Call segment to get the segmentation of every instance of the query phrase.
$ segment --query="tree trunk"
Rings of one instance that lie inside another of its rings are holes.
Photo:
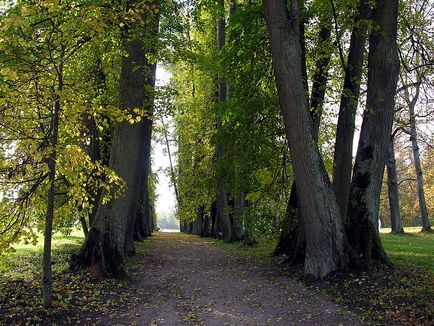
[[[54,214],[55,195],[56,189],[55,185],[56,177],[56,168],[57,152],[59,125],[59,118],[61,111],[61,100],[58,94],[54,104],[54,111],[51,120],[51,137],[49,145],[51,152],[48,158],[48,163],[49,187],[47,197],[47,208],[44,231],[43,265],[42,291],[43,299],[43,306],[46,308],[51,308],[52,304],[52,278],[51,257],[52,237]],[[57,76],[58,80],[58,90],[60,93],[63,89],[63,67],[64,49],[62,45],[61,54],[61,63],[59,67]]]
[[[309,112],[303,84],[302,59],[302,51],[300,39],[300,20],[299,15],[300,5],[298,0],[291,1],[291,17],[288,11],[285,0],[264,0],[265,12],[271,47],[273,64],[282,112],[293,165],[300,206],[300,212],[303,216],[303,221],[306,237],[305,274],[317,278],[321,278],[334,271],[346,268],[348,259],[344,246],[344,235],[335,198],[313,135],[313,125]]]
[[[230,217],[228,213],[228,201],[226,189],[223,179],[220,178],[217,182],[217,211],[219,230],[224,241],[228,243],[232,241],[232,236],[231,231],[232,229],[231,224]],[[222,10],[221,15],[222,15],[218,22],[218,48],[220,52],[225,44],[225,37],[224,0],[218,0],[218,4]],[[218,99],[220,103],[227,101],[227,87],[225,82],[221,78],[219,85]],[[223,146],[218,144],[216,151],[216,157],[218,158],[222,156],[224,152]],[[217,130],[221,129],[221,123],[220,119],[217,119]]]
[[[387,175],[388,195],[390,211],[391,229],[391,233],[404,233],[401,220],[400,208],[399,201],[399,195],[397,175],[396,166],[396,162],[394,148],[394,139],[393,134],[390,138],[390,142],[388,148],[388,154],[386,166],[387,166]]]
[[[232,233],[233,241],[242,241],[244,238],[244,219],[245,203],[245,199],[244,192],[240,190],[239,196],[234,201],[234,210],[232,220]]]
[[[100,145],[98,129],[95,121],[89,113],[83,111],[82,116],[82,124],[83,122],[81,133],[82,140],[80,143],[81,147],[89,157],[94,164],[101,159],[100,150]],[[99,189],[94,189],[90,187],[86,187],[86,191],[89,197],[89,201],[88,205],[82,205],[79,207],[80,219],[86,238],[88,233],[88,226],[91,227],[94,220],[99,202],[101,198],[102,191]],[[88,216],[89,225],[87,225],[86,216]],[[95,172],[94,170],[89,173]]]
[[[422,225],[422,231],[431,231],[431,229],[428,216],[428,212],[425,198],[424,185],[423,174],[421,166],[419,148],[417,140],[417,134],[416,121],[415,108],[419,95],[420,83],[416,87],[416,93],[412,100],[409,99],[408,90],[405,91],[409,108],[410,122],[410,139],[411,137],[413,156],[418,188],[418,193],[419,207],[421,215]]]
[[[318,59],[315,64],[315,70],[313,78],[310,106],[310,112],[313,122],[313,136],[316,142],[318,142],[320,124],[321,120],[328,76],[328,67],[331,56],[331,50],[328,48],[331,34],[331,21],[326,17],[327,23],[322,22],[315,51],[318,55]],[[295,181],[291,188],[290,198],[287,205],[286,214],[286,220],[288,224],[283,226],[279,241],[275,251],[276,255],[284,254],[288,256],[288,262],[292,264],[303,262],[305,257],[305,249],[306,247],[304,229],[302,223],[302,217],[297,211],[297,194]],[[303,49],[302,54],[303,79],[307,81],[306,64],[306,60],[304,51]],[[303,85],[308,98],[308,89],[307,84]],[[304,49],[304,36],[301,37],[302,46]],[[304,35],[302,22],[300,25],[302,35]]]
[[[297,190],[295,182],[293,182],[289,199],[287,204],[285,220],[285,225],[282,226],[282,230],[279,241],[274,253],[276,255],[287,255],[287,262],[291,264],[304,263],[306,246],[305,231],[303,227],[302,216],[299,214],[297,200]]]
[[[211,229],[211,236],[217,239],[219,230],[218,229],[218,223],[217,206],[217,202],[215,201],[213,201],[211,205],[211,210],[210,215],[211,213],[211,224],[212,222]]]
[[[331,33],[331,22],[327,21],[326,23],[323,23],[319,33],[319,41],[316,47],[316,51],[319,58],[316,62],[315,66],[315,70],[312,83],[312,90],[310,106],[311,115],[313,120],[313,135],[316,142],[318,142],[320,124],[323,108],[328,77],[328,67],[331,56],[331,52],[329,48],[329,45]]]
[[[168,130],[167,132],[164,122],[164,120],[162,117],[163,130],[165,142],[169,160],[170,168],[170,173],[171,181],[173,185],[175,194],[175,198],[179,206],[180,203],[179,194],[179,192],[176,181],[176,176],[173,164],[172,157],[169,140],[168,134]],[[166,126],[169,127],[169,124]]]
[[[151,151],[152,129],[152,119],[145,117],[143,123],[145,139],[143,153],[143,169],[140,187],[139,205],[133,225],[130,225],[128,241],[130,247],[134,245],[133,240],[141,241],[152,234],[153,231],[152,218],[149,195],[149,176],[151,172]],[[156,64],[151,64],[147,62],[146,67],[147,72],[146,87],[153,91],[155,87],[156,71]],[[147,112],[151,117],[153,114],[153,110],[154,94],[149,94],[145,99],[145,104],[147,107]]]
[[[94,269],[103,274],[109,273],[117,275],[125,274],[124,265],[124,260],[126,249],[130,252],[131,248],[126,248],[127,229],[136,218],[139,196],[139,192],[142,179],[145,142],[145,126],[143,122],[138,122],[131,124],[127,121],[122,121],[115,128],[112,145],[109,167],[117,173],[127,184],[125,193],[120,197],[98,207],[96,217],[88,236],[78,256],[74,257],[72,262],[75,267],[94,265]],[[133,109],[144,107],[146,78],[144,69],[146,65],[143,40],[135,39],[130,41],[125,34],[127,56],[122,57],[119,97],[120,99],[120,108],[135,116]],[[129,30],[124,32],[128,34]]]
[[[78,207],[80,208],[78,210],[80,223],[85,237],[86,239],[88,236],[89,230],[85,216],[84,212],[83,211],[82,207]]]
[[[349,219],[348,238],[360,261],[356,262],[368,269],[373,268],[373,260],[382,263],[390,263],[381,244],[378,229],[378,221],[380,194],[394,114],[394,97],[396,89],[399,66],[396,43],[397,27],[398,0],[378,0],[373,11],[373,19],[375,26],[370,37],[368,64],[368,85],[366,109],[364,113],[351,187],[348,213]]]
[[[353,143],[356,113],[360,94],[360,86],[364,57],[366,36],[368,27],[367,22],[371,15],[369,0],[360,0],[358,17],[355,21],[351,36],[349,51],[345,72],[344,84],[341,96],[339,113],[337,126],[333,170],[333,187],[339,207],[341,217],[345,226],[347,222],[347,214],[349,194],[350,191],[353,153]]]

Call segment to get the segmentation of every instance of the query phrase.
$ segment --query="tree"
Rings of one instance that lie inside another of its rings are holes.
[[[119,95],[119,108],[130,116],[130,120],[124,120],[116,125],[112,139],[112,144],[109,167],[117,173],[126,183],[127,188],[123,196],[106,203],[99,205],[95,219],[88,236],[79,254],[74,259],[74,264],[80,266],[92,265],[98,273],[120,275],[125,274],[124,265],[124,258],[126,254],[131,254],[134,249],[131,245],[134,234],[131,230],[135,224],[139,201],[139,193],[143,176],[149,157],[145,158],[145,146],[150,133],[150,127],[147,121],[150,117],[148,112],[153,112],[148,108],[153,104],[145,101],[151,97],[149,93],[145,94],[145,87],[147,80],[151,80],[150,84],[153,85],[154,71],[147,71],[148,66],[145,57],[145,51],[150,45],[145,43],[146,36],[155,34],[154,22],[159,9],[154,3],[130,1],[126,4],[125,12],[141,13],[139,21],[126,21],[123,25],[123,41],[126,53],[122,58]],[[145,113],[141,112],[145,107]]]
[[[286,133],[292,159],[302,219],[306,235],[306,247],[305,274],[318,278],[322,277],[336,270],[346,269],[348,262],[345,246],[342,222],[339,216],[337,204],[322,161],[313,137],[313,128],[312,121],[309,115],[307,100],[304,92],[302,66],[302,51],[300,39],[300,1],[291,1],[290,13],[284,1],[272,1],[264,0],[265,13],[273,58],[273,64]]]
[[[358,10],[352,31],[347,61],[345,68],[344,84],[341,94],[340,104],[336,135],[333,168],[333,186],[339,206],[340,214],[345,225],[347,221],[347,211],[351,180],[351,173],[353,165],[353,143],[356,113],[360,94],[360,86],[362,78],[362,74],[365,48],[365,42],[368,31],[368,21],[371,15],[371,10],[369,1],[365,0],[359,2]]]
[[[398,180],[397,176],[396,165],[396,161],[394,147],[394,136],[392,133],[388,149],[387,160],[386,164],[387,170],[387,182],[388,192],[389,206],[391,225],[391,233],[403,233],[404,231],[402,225],[400,209],[399,200]]]
[[[398,78],[399,64],[396,41],[397,33],[398,1],[390,1],[378,0],[373,11],[373,17],[374,27],[371,33],[369,42],[367,100],[353,173],[348,211],[349,220],[348,233],[348,238],[360,261],[357,263],[371,269],[375,260],[381,263],[390,263],[382,246],[378,231],[378,217],[381,186],[390,138],[394,114],[394,99]]]

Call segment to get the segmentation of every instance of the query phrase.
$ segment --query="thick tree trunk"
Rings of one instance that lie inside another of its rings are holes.
[[[348,238],[362,265],[369,270],[373,265],[373,261],[384,263],[390,263],[381,244],[378,229],[378,221],[380,194],[394,114],[394,97],[396,89],[399,66],[396,43],[397,27],[398,0],[378,0],[373,11],[373,19],[375,26],[370,37],[368,65],[368,83],[367,102],[362,125],[350,192],[348,215],[349,219]]]
[[[232,236],[231,231],[232,229],[231,224],[230,217],[228,213],[228,201],[226,189],[223,179],[217,180],[217,211],[219,230],[221,234],[222,239],[226,242],[232,242]],[[218,49],[221,51],[225,44],[225,35],[224,0],[218,0],[218,3],[222,10],[221,14],[222,16],[218,22]],[[227,101],[227,86],[225,82],[221,78],[219,85],[218,99],[221,103]],[[216,151],[216,157],[218,158],[222,156],[224,152],[223,146],[218,144]],[[220,119],[217,119],[217,130],[221,129],[221,123]]]
[[[144,122],[131,124],[127,121],[123,121],[116,126],[113,138],[109,167],[117,173],[126,183],[125,193],[120,197],[98,207],[96,217],[88,236],[79,254],[74,258],[72,263],[77,267],[82,266],[95,265],[94,269],[104,274],[109,273],[117,275],[125,274],[124,265],[124,259],[126,250],[131,252],[131,248],[126,248],[127,229],[129,225],[134,224],[137,212],[140,186],[142,180],[145,137]],[[134,115],[133,108],[144,108],[146,78],[144,70],[145,66],[144,41],[136,39],[132,41],[125,39],[127,56],[122,57],[119,98],[120,96],[120,108]]]
[[[217,204],[217,203],[215,200],[211,205],[211,213],[210,211],[211,217],[211,224],[212,222],[211,229],[211,236],[217,239],[219,231],[218,226]]]
[[[388,196],[390,211],[391,229],[391,233],[404,233],[401,220],[400,208],[399,201],[399,195],[397,175],[396,166],[396,162],[394,148],[394,137],[390,136],[390,142],[388,148],[388,154],[386,166],[387,166],[387,178],[388,192]]]
[[[315,51],[318,55],[318,59],[315,64],[315,70],[312,85],[312,91],[310,105],[310,112],[313,122],[313,136],[316,142],[318,142],[320,124],[321,120],[328,76],[328,67],[331,56],[331,52],[329,47],[331,32],[331,20],[326,23],[322,23],[318,38],[318,43]],[[304,229],[302,225],[302,217],[297,211],[297,194],[295,182],[294,182],[291,189],[290,198],[287,205],[286,216],[287,225],[283,226],[279,241],[275,251],[276,255],[284,254],[288,256],[288,262],[292,264],[303,262],[305,257],[305,249],[306,247]],[[303,68],[303,79],[307,79],[305,54],[303,50],[302,54]],[[306,84],[304,86],[306,94],[308,94],[308,88]],[[304,36],[300,38],[304,48]],[[304,24],[300,24],[301,28]]]
[[[309,112],[303,84],[302,59],[302,51],[300,39],[300,20],[299,15],[300,5],[298,0],[291,1],[291,17],[288,11],[285,0],[264,0],[265,13],[271,46],[273,64],[282,112],[293,165],[300,207],[300,212],[303,216],[303,225],[305,229],[306,243],[305,274],[320,278],[334,271],[346,268],[348,259],[344,246],[344,235],[335,197],[314,139],[313,130],[313,125]]]
[[[425,197],[424,186],[423,174],[421,166],[419,148],[417,138],[416,117],[415,112],[415,108],[419,96],[420,84],[416,85],[416,92],[412,100],[409,99],[408,90],[406,90],[407,103],[409,107],[410,123],[410,136],[412,144],[412,148],[416,175],[418,188],[418,193],[419,207],[421,216],[422,224],[422,231],[431,231],[431,227],[429,222],[428,213]]]
[[[211,222],[209,213],[205,213],[205,207],[201,206],[202,216],[203,216],[201,228],[201,234],[199,234],[203,237],[209,237],[211,234],[211,230],[212,224]]]
[[[246,201],[245,199],[244,192],[240,191],[238,198],[237,197],[234,201],[234,210],[232,220],[232,240],[235,241],[242,241],[244,238],[244,217],[245,205]]]
[[[153,231],[153,223],[151,211],[149,195],[149,176],[151,172],[151,151],[152,129],[152,120],[149,118],[144,118],[143,124],[143,128],[145,139],[143,153],[143,169],[140,187],[140,204],[138,208],[134,222],[134,224],[130,225],[128,241],[130,247],[134,245],[133,240],[140,241],[151,235]],[[156,64],[152,64],[146,63],[146,87],[153,91],[155,87],[156,69]],[[154,94],[149,94],[145,99],[145,104],[147,108],[147,115],[148,113],[151,117],[153,113],[153,108]]]
[[[351,36],[349,51],[345,72],[344,84],[341,96],[340,106],[337,126],[333,170],[333,187],[339,207],[341,217],[346,225],[349,194],[350,191],[353,153],[353,142],[355,127],[355,120],[360,92],[360,85],[364,58],[365,44],[368,26],[368,20],[371,15],[369,0],[360,0],[359,9],[359,13],[354,25]]]
[[[287,204],[285,221],[285,225],[283,225],[279,241],[275,251],[275,255],[281,255],[283,254],[287,256],[287,262],[291,264],[304,263],[306,246],[305,233],[303,226],[302,216],[299,214],[297,200],[297,190],[295,182],[293,182],[289,199]]]

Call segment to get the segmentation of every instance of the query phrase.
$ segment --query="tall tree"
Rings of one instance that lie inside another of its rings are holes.
[[[305,274],[320,278],[334,271],[347,268],[348,259],[344,243],[344,234],[335,197],[333,192],[313,135],[313,123],[309,114],[308,105],[303,83],[302,60],[302,51],[300,33],[300,2],[296,0],[291,1],[289,12],[285,1],[281,0],[277,1],[264,0],[265,14],[268,29],[276,81],[286,134],[292,159],[300,206],[306,237],[306,247]]]
[[[391,225],[391,233],[403,233],[404,231],[402,225],[400,208],[399,201],[399,196],[398,181],[396,167],[396,161],[394,147],[394,138],[393,134],[392,134],[388,148],[387,160],[386,164],[387,168],[387,177],[388,195]]]
[[[431,227],[429,221],[424,189],[424,183],[419,150],[415,108],[419,97],[420,91],[420,81],[417,82],[415,93],[411,99],[410,97],[408,89],[404,89],[406,103],[407,103],[409,111],[410,134],[410,138],[412,145],[412,150],[413,154],[415,171],[417,180],[418,197],[419,203],[419,207],[422,223],[422,231],[430,231]]]
[[[109,165],[126,183],[126,190],[122,196],[106,203],[101,203],[98,207],[94,222],[87,238],[80,252],[74,259],[73,264],[80,266],[92,265],[97,273],[121,275],[125,273],[124,266],[124,257],[134,249],[129,246],[133,232],[129,232],[135,221],[139,202],[139,196],[144,168],[145,146],[147,142],[147,125],[143,120],[140,112],[144,108],[148,94],[145,94],[146,77],[153,73],[148,71],[145,56],[145,51],[150,45],[145,43],[145,34],[155,32],[153,21],[156,16],[157,8],[154,3],[151,7],[147,1],[143,2],[130,1],[126,5],[125,11],[142,13],[142,18],[139,22],[123,24],[122,39],[127,55],[122,57],[119,95],[119,108],[131,117],[116,124],[113,136]]]
[[[368,70],[368,87],[366,108],[364,112],[359,142],[351,186],[348,213],[349,219],[348,238],[357,255],[360,259],[359,263],[368,268],[372,268],[374,261],[385,263],[389,262],[380,240],[378,229],[378,216],[381,186],[393,122],[394,112],[394,98],[398,79],[399,65],[396,40],[397,34],[398,0],[378,0],[373,11],[373,18],[374,26],[371,33],[369,43]]]
[[[217,184],[217,206],[218,232],[221,232],[223,240],[226,242],[232,242],[232,227],[230,217],[228,211],[228,196],[224,180],[222,177],[218,177]],[[225,45],[225,24],[226,26],[225,17],[225,7],[224,0],[218,0],[219,9],[218,30],[217,36],[218,38],[218,50],[221,51]],[[222,105],[227,99],[227,85],[222,77],[220,76],[218,92],[218,100]],[[216,148],[216,157],[219,158],[224,154],[224,147],[219,143]],[[217,118],[216,124],[217,130],[221,130],[222,126],[221,118]]]
[[[348,56],[345,68],[345,75],[343,89],[341,95],[339,113],[337,126],[333,168],[333,187],[339,207],[340,214],[346,224],[347,209],[350,189],[353,153],[353,141],[355,129],[355,122],[356,114],[360,92],[360,88],[365,49],[365,44],[368,28],[368,20],[371,14],[370,0],[360,0],[358,8],[358,13],[354,22],[354,26],[352,31]]]

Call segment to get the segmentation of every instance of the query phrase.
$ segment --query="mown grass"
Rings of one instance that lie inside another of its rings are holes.
[[[420,233],[421,227],[410,227],[404,229],[405,233],[401,234],[391,234],[389,228],[384,228],[380,230],[380,234],[384,248],[394,264],[401,266],[421,267],[434,273],[434,233]],[[252,246],[245,246],[241,243],[229,244],[211,238],[209,241],[226,250],[233,253],[239,253],[245,257],[261,259],[272,257],[278,241],[265,238],[259,238],[256,245]]]
[[[394,264],[402,266],[415,266],[423,268],[434,273],[434,233],[421,233],[419,228],[405,228],[405,233],[401,234],[394,234],[383,232],[381,234],[381,238],[384,248]]]

